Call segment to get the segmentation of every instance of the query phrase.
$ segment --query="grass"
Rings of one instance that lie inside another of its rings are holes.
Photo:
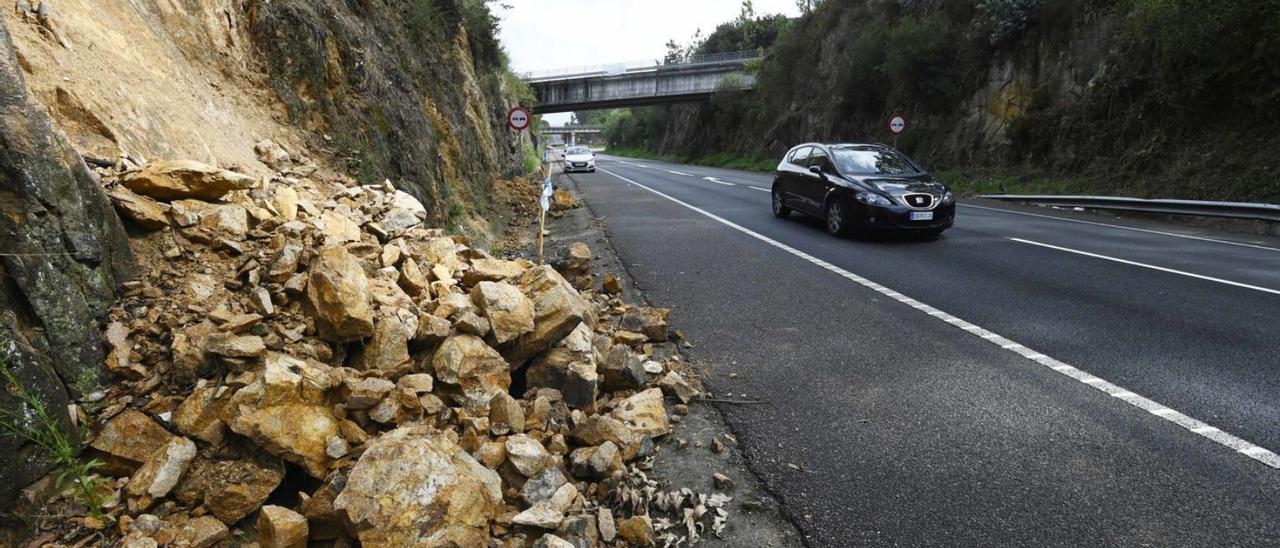
[[[75,488],[74,493],[76,501],[86,507],[91,515],[104,523],[112,521],[103,509],[107,498],[103,489],[107,480],[93,473],[103,463],[95,459],[85,460],[78,457],[83,441],[79,432],[68,433],[49,412],[44,402],[26,389],[9,368],[7,362],[0,355],[0,376],[4,380],[7,392],[18,400],[17,410],[0,409],[0,430],[10,435],[26,440],[44,450],[50,462],[57,470],[55,485],[60,491],[69,483]]]
[[[714,167],[760,172],[772,172],[777,166],[779,162],[775,159],[763,159],[751,158],[728,152],[723,152],[711,155],[686,157],[682,156],[659,154],[649,150],[640,148],[608,148],[608,154],[641,159],[646,159],[676,163],[700,165]]]

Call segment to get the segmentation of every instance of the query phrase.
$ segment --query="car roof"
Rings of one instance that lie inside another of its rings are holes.
[[[855,142],[833,143],[810,142],[794,146],[789,150],[793,150],[807,146],[821,146],[827,148],[863,147],[886,148],[890,148],[885,145],[878,143],[872,143],[868,142],[864,143]]]

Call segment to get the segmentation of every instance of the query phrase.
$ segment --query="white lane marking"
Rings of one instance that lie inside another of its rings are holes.
[[[1177,233],[1090,221],[1025,212],[1015,211],[1004,209],[963,203],[959,206],[990,211],[1048,219],[1053,220],[1100,226],[1109,228],[1161,235],[1201,241],[1244,247],[1276,252],[1280,252],[1280,248],[1271,247],[1259,245]]]
[[[690,174],[677,171],[669,170],[665,170],[666,169],[663,170],[669,173],[682,176],[692,177],[693,175]]]
[[[1063,247],[1017,238],[1007,238],[1012,241],[1084,256],[1111,261],[1132,266],[1136,266],[1150,269],[1223,284],[1262,292],[1271,294],[1280,295],[1280,290],[1272,289],[1188,272],[1109,256]]]
[[[1135,393],[1119,400],[1150,413],[1160,412],[1156,416],[1209,440],[1233,450],[1274,469],[1280,469],[1280,455],[1235,436]],[[700,208],[642,184],[606,170],[600,169],[605,173],[684,207],[767,244],[836,274],[851,281],[888,297],[890,292],[897,293],[900,297],[889,297],[905,304],[919,302],[869,280]],[[991,338],[979,337],[1023,356],[1034,355],[1039,357],[1031,361],[1109,395],[1121,392],[1132,393],[1123,388],[1077,368],[1002,337]],[[918,306],[910,305],[937,318],[947,319],[955,317],[929,305]],[[966,330],[974,324],[962,321],[956,326]]]
[[[717,184],[728,186],[738,186],[734,183],[721,181],[714,177],[703,177],[703,179]]]
[[[755,190],[767,192],[771,192],[771,190],[767,188],[758,187],[752,186],[747,185],[747,189],[748,188]]]

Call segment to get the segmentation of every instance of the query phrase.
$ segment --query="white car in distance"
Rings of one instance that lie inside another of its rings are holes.
[[[577,171],[596,172],[595,159],[595,153],[588,148],[583,146],[575,146],[566,148],[564,159],[564,173]]]

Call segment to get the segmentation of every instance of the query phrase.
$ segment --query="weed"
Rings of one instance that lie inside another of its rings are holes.
[[[18,400],[17,410],[0,408],[0,429],[10,435],[24,439],[44,450],[49,460],[58,470],[54,481],[59,491],[69,483],[74,486],[76,500],[87,508],[93,517],[108,522],[112,519],[104,513],[103,509],[106,499],[103,488],[107,480],[93,473],[103,463],[95,459],[84,460],[79,457],[79,451],[84,441],[78,430],[69,434],[49,412],[44,402],[25,388],[9,368],[7,362],[0,355],[0,376],[5,381],[7,392]]]

